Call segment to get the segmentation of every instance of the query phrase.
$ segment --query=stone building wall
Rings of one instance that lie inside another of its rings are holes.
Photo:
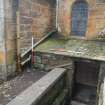
[[[5,53],[6,55],[5,46],[5,40],[4,27],[4,0],[0,0],[0,81],[2,79],[6,79],[4,78],[6,75],[6,60]]]
[[[55,0],[52,2],[49,0],[42,0],[44,1],[40,0],[20,0],[19,3],[20,19],[20,45],[21,53],[25,51],[31,46],[32,36],[34,37],[34,43],[41,39],[41,37],[42,37],[52,30],[53,28],[54,30],[55,22],[55,5],[56,1]]]
[[[4,16],[5,21],[4,26],[5,24],[5,31],[4,29],[5,35],[5,40],[6,46],[5,44],[6,52],[6,66],[7,76],[11,75],[12,73],[13,75],[16,70],[16,25],[17,27],[16,22],[16,12],[18,4],[17,0],[7,0],[5,2],[4,0],[4,5],[5,9],[4,7],[5,18]]]
[[[6,0],[8,1],[1,0],[0,3],[0,21],[1,19],[0,24],[1,24],[0,27],[1,27],[0,30],[0,47],[1,45],[0,50],[0,80],[3,79],[3,80],[6,79],[7,76],[13,74],[16,70],[16,59],[15,61],[16,55],[16,13],[15,15],[16,7],[16,0]]]
[[[51,91],[48,91],[46,95],[44,95],[41,99],[36,105],[67,105],[69,94],[68,95],[69,90],[67,86],[67,82],[66,75],[65,75],[58,81],[57,82],[50,90]]]
[[[86,0],[86,1],[88,4],[88,22],[87,26],[86,37],[84,38],[88,39],[92,39],[98,35],[100,31],[102,31],[105,27],[105,2],[101,3],[99,1],[101,0]],[[59,32],[64,36],[69,37],[71,32],[71,15],[72,7],[73,3],[77,0],[60,0],[59,4],[58,15],[58,20]]]
[[[39,52],[35,52],[35,65],[33,65],[37,68],[40,68],[41,71],[41,69],[44,70],[49,71],[50,68],[50,70],[56,67],[61,65],[70,64],[71,62],[71,61],[70,57],[66,56],[68,57],[59,55],[51,54],[43,53]]]
[[[35,41],[33,42],[36,42],[42,37],[53,29],[55,28],[55,2],[56,1],[50,2],[50,0],[42,0],[44,1],[36,0],[0,0],[0,22],[1,26],[0,31],[0,68],[0,79],[5,78],[5,80],[7,76],[14,75],[14,74],[16,71],[17,55],[16,57],[17,47],[17,28],[19,25],[20,29],[20,47],[21,53],[28,49],[31,45],[31,39],[33,34]],[[16,14],[18,10],[20,14],[19,15],[20,22],[21,23],[17,24],[17,16]]]

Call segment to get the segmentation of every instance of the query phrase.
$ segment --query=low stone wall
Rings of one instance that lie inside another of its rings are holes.
[[[0,64],[0,83],[1,83],[5,80],[6,80],[7,75],[6,66],[5,64]]]
[[[66,56],[57,55],[53,54],[43,53],[39,52],[35,52],[35,59],[34,57],[35,61],[34,67],[37,68],[42,69],[48,71],[52,68],[53,68],[59,65],[71,63],[72,61],[70,57]]]
[[[68,69],[68,71],[67,76],[68,80],[67,84],[68,82],[69,92],[69,98],[72,92],[72,84],[73,80],[74,68],[74,59],[72,59],[69,57],[65,56],[61,56],[53,54],[47,54],[39,52],[36,52],[35,55],[36,55],[35,58],[35,67],[45,70],[51,70],[51,68],[56,67],[62,67]],[[98,62],[100,66],[99,71],[98,85],[97,88],[97,100],[96,104],[97,103],[96,105],[105,105],[105,62]],[[86,59],[81,59],[84,60]]]
[[[9,103],[6,105],[68,105],[67,103],[68,95],[69,97],[68,92],[67,78],[65,77],[67,77],[66,73],[67,75],[67,70],[62,68],[57,68],[55,69],[50,72],[45,76],[34,84],[27,89],[13,100]]]
[[[69,58],[71,57],[66,56],[51,54],[39,52],[35,52],[35,59],[34,57],[35,61],[35,64],[32,66],[39,69],[38,70],[50,71],[51,70],[55,68],[65,68],[67,71],[67,76],[66,77],[68,81],[67,80],[67,84],[69,89],[69,97],[71,97],[72,91],[73,78],[74,70],[74,63],[73,59]]]

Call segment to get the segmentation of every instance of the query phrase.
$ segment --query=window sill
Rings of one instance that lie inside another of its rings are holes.
[[[84,37],[82,36],[74,36],[72,35],[68,38],[75,39],[86,39],[85,35]]]
[[[105,5],[105,1],[104,3],[96,3],[96,5]]]

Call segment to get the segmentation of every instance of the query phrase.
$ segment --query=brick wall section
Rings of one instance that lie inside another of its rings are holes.
[[[5,45],[6,49],[6,66],[7,64],[6,68],[7,70],[6,69],[7,73],[7,76],[11,75],[12,73],[13,75],[16,70],[16,14],[17,4],[17,0],[6,0],[5,2],[4,0],[4,5],[5,9],[4,7],[5,17],[5,34],[6,38],[5,36],[6,43],[6,47]]]
[[[21,52],[23,52],[28,49],[31,45],[32,36],[34,36],[34,42],[36,42],[42,37],[54,28],[55,22],[54,24],[55,20],[55,7],[50,5],[52,4],[52,2],[51,4],[49,0],[37,1],[39,0],[20,0],[19,4],[20,18],[20,42]],[[55,5],[54,3],[53,5]]]
[[[29,48],[31,45],[31,41],[32,35],[34,35],[35,41],[35,42],[39,40],[44,35],[54,28],[55,23],[55,2],[51,2],[49,1],[51,0],[45,0],[41,1],[37,0],[9,0],[3,1],[5,0],[0,0],[0,5],[1,3],[0,10],[0,19],[1,19],[0,23],[2,27],[0,33],[1,31],[0,38],[0,74],[0,78],[6,78],[6,77],[14,74],[16,70],[16,53],[17,49],[16,47],[17,41],[16,43],[17,26],[16,17],[17,19],[16,12],[18,9],[20,12],[20,41],[21,53],[25,50]],[[51,5],[53,3],[52,7]],[[3,6],[5,7],[2,7]]]
[[[0,0],[0,20],[1,18],[0,25],[1,23],[0,27],[1,26],[0,30],[1,28],[0,33],[1,31],[0,36],[0,47],[1,45],[0,50],[0,81],[1,79],[5,80],[6,79],[8,75],[13,74],[11,73],[15,72],[16,68],[15,58],[16,46],[15,47],[16,43],[16,20],[15,22],[16,17],[15,12],[16,12],[14,7],[15,7],[17,6],[13,4],[15,4],[15,0],[11,0],[3,1],[5,0]]]
[[[87,30],[85,38],[88,39],[92,39],[97,36],[99,32],[103,30],[105,27],[105,3],[98,4],[96,1],[98,0],[86,0],[86,1],[88,4],[88,9],[89,7],[88,14],[88,19]],[[69,37],[70,36],[71,28],[71,17],[72,5],[74,4],[75,0],[60,0],[59,5],[58,16],[59,14],[58,25],[59,23],[60,32],[62,35],[63,36]]]
[[[36,54],[35,59],[35,67],[38,68],[45,70],[48,70],[52,68],[60,65],[67,64],[69,63],[70,65],[71,61],[70,57],[62,56],[60,55],[50,54],[38,52],[34,53]]]

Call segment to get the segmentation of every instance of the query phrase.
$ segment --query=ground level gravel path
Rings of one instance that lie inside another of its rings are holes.
[[[9,102],[19,94],[31,85],[38,80],[47,73],[44,73],[46,72],[35,70],[37,71],[33,71],[28,69],[26,70],[21,74],[14,78],[9,81],[5,82],[4,83],[0,85],[0,105],[5,105]]]

